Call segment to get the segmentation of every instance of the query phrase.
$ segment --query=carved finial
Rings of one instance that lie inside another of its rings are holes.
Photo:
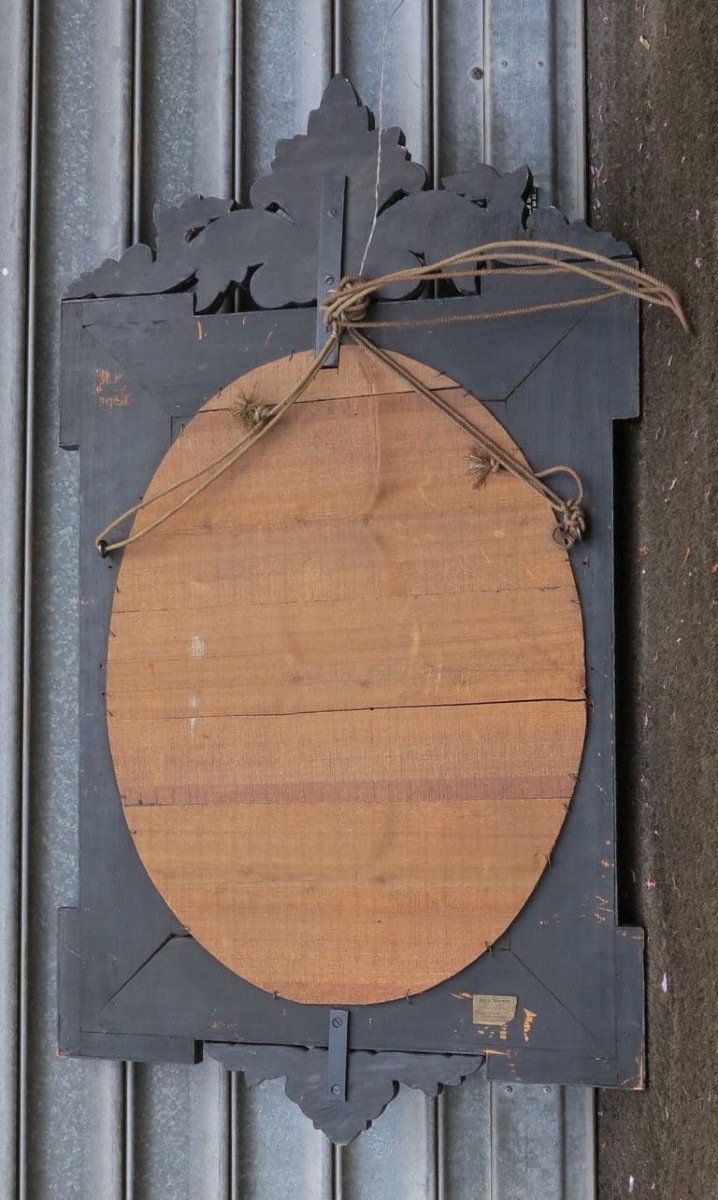
[[[330,80],[323,93],[320,103],[321,108],[333,104],[352,104],[356,107],[361,107],[362,103],[350,80],[341,74],[335,74]]]

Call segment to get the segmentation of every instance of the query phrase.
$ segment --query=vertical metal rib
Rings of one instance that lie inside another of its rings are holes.
[[[483,111],[483,156],[486,163],[492,164],[493,152],[492,140],[491,117],[492,108],[491,101],[493,67],[491,33],[491,10],[492,0],[483,0],[483,48],[484,54],[483,65],[484,77],[483,81],[485,101]]]
[[[333,0],[332,9],[331,37],[332,41],[331,54],[331,75],[343,73],[343,67],[344,55],[343,51],[344,29],[344,23],[343,0]]]
[[[430,120],[430,148],[431,156],[430,165],[432,185],[438,188],[440,181],[440,81],[439,56],[439,0],[427,0],[428,7],[427,20],[427,28],[429,40],[428,70],[429,84]]]
[[[434,1102],[434,1127],[435,1167],[435,1200],[447,1200],[446,1189],[446,1143],[445,1138],[446,1116],[446,1100],[445,1093],[441,1092]]]
[[[229,1076],[229,1086],[230,1090],[229,1101],[229,1178],[230,1182],[229,1193],[229,1200],[242,1200],[239,1189],[240,1171],[240,1144],[238,1134],[238,1128],[240,1117],[239,1086],[239,1075],[233,1071]]]
[[[438,1184],[439,1174],[439,1162],[438,1113],[438,1097],[425,1097],[425,1129],[424,1133],[425,1145],[426,1177],[424,1183],[424,1193],[427,1200],[439,1200]]]
[[[576,176],[574,184],[575,206],[575,216],[586,219],[588,203],[587,165],[588,161],[587,125],[586,32],[586,13],[583,0],[573,0],[574,18],[576,34],[576,43],[574,56],[575,84],[575,99],[574,130],[576,141]]]
[[[131,149],[130,187],[131,191],[130,216],[131,222],[129,242],[133,243],[141,240],[141,167],[142,145],[142,105],[143,49],[142,40],[144,9],[144,0],[134,0],[133,13],[132,78]]]
[[[123,1177],[123,1200],[133,1200],[134,1192],[135,1167],[134,1154],[135,1147],[134,1128],[134,1118],[135,1106],[134,1102],[135,1080],[134,1063],[125,1063],[123,1067],[123,1111],[124,1115],[123,1124],[124,1152]]]
[[[344,1200],[343,1173],[343,1157],[344,1147],[337,1145],[330,1145],[330,1152],[332,1155],[332,1167],[331,1176],[332,1200]]]
[[[223,1115],[224,1119],[223,1123],[222,1140],[224,1148],[224,1153],[221,1165],[224,1186],[219,1189],[218,1200],[234,1200],[233,1177],[233,1119],[232,1084],[233,1075],[227,1071],[223,1078]]]
[[[550,195],[557,204],[560,193],[560,159],[561,155],[560,130],[561,97],[558,89],[555,85],[550,88],[547,117],[547,128],[550,151]],[[548,12],[547,45],[547,56],[550,78],[555,81],[560,77],[561,66],[558,41],[560,32],[558,25],[560,15],[557,9],[556,0],[550,0]]]
[[[236,200],[240,200],[242,196],[243,173],[242,168],[242,93],[243,61],[243,0],[234,0],[233,55],[233,101],[232,124],[232,173],[233,195]]]
[[[21,852],[20,856],[19,969],[18,1089],[17,1190],[19,1200],[27,1200],[27,1097],[29,956],[28,951],[29,921],[29,808],[30,786],[31,644],[32,524],[36,323],[37,156],[39,61],[39,7],[34,1],[30,7],[30,56],[27,182],[27,247],[25,376],[26,390],[24,458],[22,637],[22,755],[20,801],[20,822]]]
[[[426,26],[428,42],[427,67],[428,87],[427,101],[430,113],[429,136],[430,159],[427,165],[430,172],[430,179],[433,187],[439,186],[439,60],[439,33],[438,0],[427,0]],[[434,296],[438,295],[438,283],[431,284]]]
[[[498,1200],[498,1193],[496,1165],[497,1159],[495,1150],[497,1137],[496,1125],[495,1084],[487,1084],[489,1100],[489,1194],[488,1200]],[[485,0],[486,5],[491,0]]]

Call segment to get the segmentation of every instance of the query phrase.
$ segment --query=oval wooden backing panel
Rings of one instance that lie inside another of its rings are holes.
[[[468,437],[401,381],[353,347],[345,347],[338,370],[325,369],[300,404],[243,460],[162,527],[125,550],[113,607],[108,656],[108,721],[113,761],[129,827],[150,877],[187,929],[223,963],[261,988],[304,1003],[358,1004],[383,1001],[426,990],[470,963],[504,931],[532,893],[561,827],[580,762],[585,729],[583,630],[569,557],[554,542],[550,506],[526,485],[502,473],[476,491],[467,472]],[[209,401],[179,436],[156,472],[148,496],[195,471],[226,449],[241,431],[233,410],[241,396],[268,403],[285,395],[311,360],[300,353],[250,373]],[[477,400],[428,367],[406,362],[498,441],[519,453],[503,429]],[[176,494],[135,519],[138,529],[177,498]]]

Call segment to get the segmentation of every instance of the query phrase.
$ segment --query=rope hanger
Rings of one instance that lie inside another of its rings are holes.
[[[676,291],[644,271],[596,253],[581,262],[558,259],[556,253],[575,254],[575,247],[561,243],[509,241],[488,242],[444,259],[370,279],[346,277],[322,305],[328,337],[320,353],[289,394],[275,405],[251,406],[246,409],[250,427],[228,450],[200,469],[162,491],[133,505],[111,521],[94,539],[102,557],[138,541],[163,524],[225,473],[283,417],[311,384],[338,343],[346,336],[401,378],[460,427],[474,440],[469,465],[476,486],[481,486],[491,474],[504,469],[542,495],[551,506],[558,520],[554,538],[568,550],[585,533],[584,492],[580,477],[570,466],[560,465],[538,472],[518,461],[413,374],[399,359],[370,340],[365,331],[373,329],[409,329],[513,318],[588,306],[623,295],[670,310],[687,333],[690,328]],[[376,321],[366,319],[371,298],[379,291],[395,283],[445,281],[447,277],[477,278],[494,275],[577,276],[601,287],[600,291],[588,295],[484,312]],[[188,493],[159,517],[141,529],[109,543],[108,536],[131,517],[182,488],[195,484]],[[565,500],[544,481],[557,473],[571,475],[577,487],[576,497]],[[506,267],[476,266],[496,258],[518,265]]]

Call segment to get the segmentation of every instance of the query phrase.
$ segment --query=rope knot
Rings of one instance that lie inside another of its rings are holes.
[[[478,489],[484,485],[491,474],[498,473],[504,465],[497,458],[488,451],[477,445],[471,451],[469,455],[469,471],[473,480],[473,486]]]
[[[572,548],[577,541],[581,540],[586,531],[587,525],[585,514],[577,498],[564,502],[557,514],[559,522],[554,531],[554,538],[557,543],[567,550]]]
[[[276,405],[257,403],[244,396],[236,402],[232,409],[232,415],[249,431],[260,428],[269,421],[275,409]]]
[[[324,315],[325,326],[339,339],[344,329],[364,323],[370,301],[371,289],[363,278],[352,276],[344,276],[340,282],[339,287],[328,295],[321,305]]]

